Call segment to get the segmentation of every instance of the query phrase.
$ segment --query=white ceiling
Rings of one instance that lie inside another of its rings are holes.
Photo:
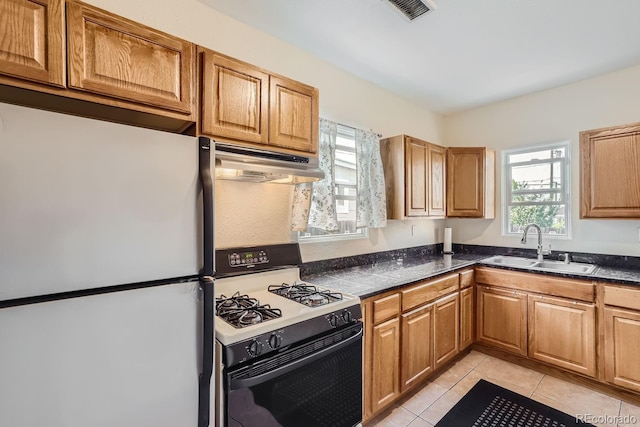
[[[385,0],[198,0],[222,13],[297,46],[349,72],[409,99],[433,111],[447,114],[573,82],[640,63],[640,0],[434,0],[438,9],[410,22]]]

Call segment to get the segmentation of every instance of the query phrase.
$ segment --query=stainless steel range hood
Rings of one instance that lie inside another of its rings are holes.
[[[324,178],[324,174],[318,167],[318,158],[308,157],[235,146],[221,143],[215,143],[216,178],[253,182],[264,182],[288,184],[295,184],[316,181]]]

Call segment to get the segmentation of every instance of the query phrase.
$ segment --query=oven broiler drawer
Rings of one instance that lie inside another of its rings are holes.
[[[227,426],[286,426],[318,426],[352,427],[361,421],[362,405],[362,323],[357,322],[300,344],[249,365],[226,370],[225,381]]]

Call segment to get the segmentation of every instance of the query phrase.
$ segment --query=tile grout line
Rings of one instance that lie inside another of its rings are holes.
[[[547,375],[545,374],[544,373],[538,382],[533,390],[528,397],[531,398],[533,396],[540,385],[542,381]]]

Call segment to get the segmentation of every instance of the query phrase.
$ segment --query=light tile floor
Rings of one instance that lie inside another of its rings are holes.
[[[484,379],[571,415],[586,417],[588,413],[592,418],[588,421],[598,426],[611,426],[615,427],[640,426],[640,407],[575,384],[564,381],[475,351],[472,351],[449,369],[387,410],[365,427],[433,427],[480,379]]]

